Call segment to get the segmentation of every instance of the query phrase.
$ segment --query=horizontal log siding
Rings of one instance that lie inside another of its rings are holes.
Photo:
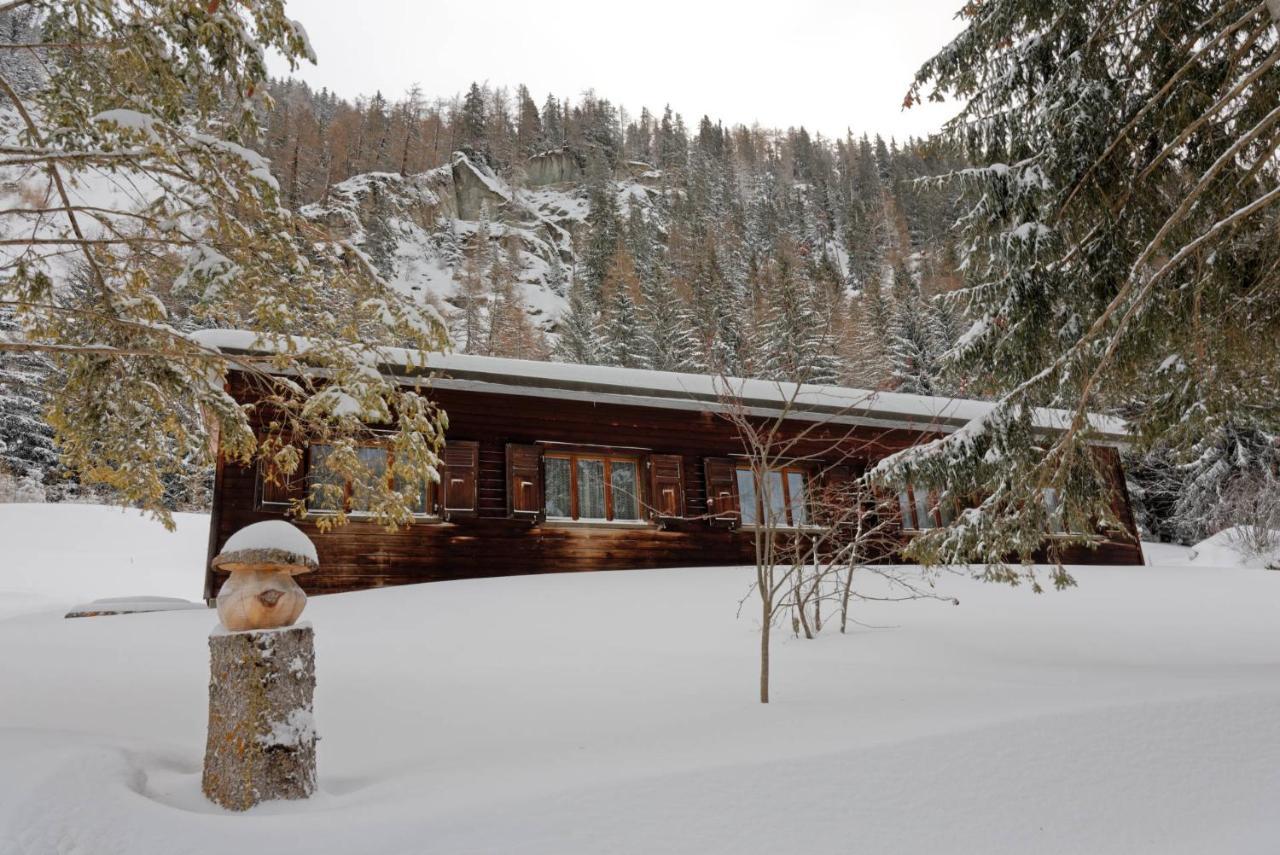
[[[422,582],[537,573],[753,563],[752,534],[713,528],[701,519],[707,508],[702,458],[741,453],[741,445],[731,423],[712,413],[438,389],[433,396],[449,413],[449,436],[479,442],[478,517],[444,523],[426,522],[393,532],[361,520],[321,533],[312,521],[296,522],[317,544],[321,570],[297,578],[309,595]],[[683,457],[686,521],[634,528],[544,523],[507,519],[505,445],[541,442],[640,448]],[[215,556],[232,533],[252,523],[285,516],[278,510],[255,507],[255,470],[223,460],[216,476],[209,557]],[[850,441],[866,458],[875,459],[921,441],[921,432],[859,429]],[[1078,550],[1069,557],[1075,563],[1142,564],[1137,543],[1109,542],[1096,551]],[[849,433],[846,426],[824,426],[813,432],[811,448],[821,448]],[[206,596],[214,596],[225,576],[206,571]],[[1122,478],[1117,496],[1123,519],[1132,522]],[[233,374],[232,394],[244,395]],[[798,422],[793,430],[808,429],[810,423]]]

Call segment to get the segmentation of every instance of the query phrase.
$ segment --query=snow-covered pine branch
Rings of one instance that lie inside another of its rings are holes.
[[[982,500],[951,529],[932,533],[912,544],[913,555],[927,560],[1002,562],[1014,556],[1029,557],[1046,524],[1042,490],[1063,496],[1066,515],[1107,520],[1108,498],[1090,482],[1089,410],[1125,410],[1139,445],[1161,443],[1178,456],[1230,421],[1274,434],[1280,423],[1280,348],[1280,251],[1274,239],[1279,195],[1277,44],[1274,3],[1126,0],[1117,3],[1040,4],[1024,0],[998,0],[966,7],[967,29],[919,70],[908,100],[952,94],[968,102],[948,133],[977,166],[955,177],[971,190],[971,209],[960,221],[966,248],[964,297],[974,324],[951,355],[972,384],[1001,394],[1001,407],[983,428],[887,462],[879,473],[887,482],[913,478],[972,493]],[[1059,406],[1070,412],[1062,431],[1050,434],[1030,429],[1026,414],[1036,406]],[[1161,370],[1170,353],[1186,355],[1181,372]]]
[[[0,154],[0,168],[38,202],[0,213],[0,293],[20,335],[0,344],[0,352],[45,353],[63,379],[46,412],[64,463],[87,485],[101,485],[168,521],[164,485],[211,455],[209,435],[216,432],[228,457],[263,466],[269,480],[288,478],[299,469],[301,444],[322,440],[340,451],[329,460],[333,475],[361,486],[363,503],[385,524],[410,522],[423,480],[434,473],[446,417],[412,388],[396,384],[378,372],[380,348],[391,345],[426,351],[447,346],[444,324],[435,309],[393,289],[360,251],[293,215],[283,204],[269,162],[256,151],[259,112],[270,105],[264,52],[274,50],[293,62],[314,58],[301,25],[285,17],[283,0],[201,4],[153,0],[126,4],[33,0],[22,11],[32,18],[22,37],[65,47],[33,73],[0,63],[0,90],[13,131]],[[273,346],[267,360],[247,358],[198,341],[192,332],[210,326],[246,329]],[[353,449],[371,440],[394,446],[395,480],[373,471]],[[223,387],[228,366],[241,368],[263,400],[252,409],[238,405]]]

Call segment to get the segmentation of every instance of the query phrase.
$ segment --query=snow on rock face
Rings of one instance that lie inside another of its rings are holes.
[[[460,219],[475,221],[483,216],[485,207],[494,212],[512,199],[512,191],[486,167],[475,163],[462,153],[455,153],[452,170],[457,215]]]
[[[574,268],[575,253],[583,244],[589,205],[578,166],[568,152],[552,152],[533,158],[526,168],[525,187],[513,186],[486,166],[458,152],[448,164],[413,176],[381,172],[357,175],[331,187],[326,202],[304,206],[301,214],[362,249],[396,290],[424,301],[458,305],[465,258],[477,251],[474,243],[481,219],[488,219],[489,240],[499,253],[514,247],[517,289],[532,323],[552,332],[568,304],[563,271]],[[624,215],[634,207],[650,209],[657,195],[650,172],[614,181],[617,200]]]
[[[458,152],[451,163],[420,174],[370,173],[357,175],[332,187],[325,203],[305,206],[300,213],[362,249],[394,288],[430,304],[457,302],[465,258],[476,250],[473,244],[481,218],[489,218],[489,237],[496,250],[515,247],[517,286],[531,321],[549,331],[566,307],[564,287],[553,282],[553,258],[565,267],[572,267],[574,235],[587,215],[585,202],[567,189],[516,190],[483,165]]]
[[[278,550],[297,556],[314,564],[318,564],[318,555],[314,543],[299,529],[290,523],[283,520],[271,520],[253,524],[240,530],[230,537],[219,554],[226,555],[237,552],[251,550]]]
[[[582,169],[577,159],[568,148],[539,153],[529,158],[524,167],[528,184],[535,186],[573,181],[581,177]]]

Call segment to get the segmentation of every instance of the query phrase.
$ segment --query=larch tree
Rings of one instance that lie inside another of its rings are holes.
[[[507,238],[505,251],[492,251],[488,275],[486,355],[530,359],[542,359],[547,355],[543,337],[531,322],[517,285],[517,275],[520,265],[518,240]]]
[[[974,323],[955,348],[955,368],[1001,396],[992,416],[937,444],[888,460],[877,473],[883,481],[945,484],[957,494],[984,497],[954,525],[914,540],[911,555],[929,562],[990,561],[992,576],[1012,581],[1028,575],[1000,562],[1010,554],[1028,562],[1044,540],[1043,489],[1056,488],[1076,530],[1117,523],[1089,453],[1090,411],[1127,405],[1135,440],[1187,449],[1231,420],[1274,435],[1280,425],[1280,246],[1275,239],[1280,199],[1280,89],[1277,0],[1114,0],[1110,2],[1045,3],[1034,0],[987,0],[964,7],[965,30],[918,71],[906,102],[954,97],[966,103],[945,134],[976,167],[954,174],[969,191],[970,209],[961,220],[965,303]],[[1032,429],[1032,408],[1046,405],[1066,408],[1065,430],[1048,437]],[[1054,583],[1071,584],[1060,567]]]
[[[395,292],[359,250],[290,215],[267,161],[253,151],[262,110],[270,107],[265,53],[274,50],[292,63],[314,58],[301,25],[287,18],[282,0],[192,3],[175,0],[139,0],[126,4],[73,0],[10,0],[0,10],[33,16],[35,40],[22,48],[40,58],[38,75],[24,81],[0,71],[0,92],[10,128],[0,152],[0,171],[24,188],[25,205],[0,211],[0,306],[13,313],[19,328],[0,337],[0,353],[46,353],[63,378],[46,411],[64,464],[86,485],[100,485],[171,523],[164,501],[166,486],[197,462],[209,465],[213,434],[229,459],[261,466],[274,481],[297,473],[305,443],[316,440],[334,445],[328,468],[366,493],[376,518],[389,525],[410,522],[416,485],[434,478],[446,417],[427,398],[380,375],[387,346],[405,346],[413,363],[447,343],[443,323],[434,311]],[[368,469],[355,450],[377,424],[390,425],[398,486]],[[240,328],[270,354],[254,357],[222,351],[205,327]],[[239,403],[224,389],[223,376],[237,368],[261,400],[256,407]]]
[[[480,353],[484,339],[485,303],[493,257],[489,211],[486,204],[482,209],[469,250],[464,257],[461,265],[459,286],[454,301],[457,305],[457,311],[452,314],[453,339],[463,352],[470,354]]]

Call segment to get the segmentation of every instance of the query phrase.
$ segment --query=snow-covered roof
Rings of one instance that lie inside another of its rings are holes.
[[[918,395],[835,386],[697,374],[490,357],[451,353],[429,353],[425,359],[435,388],[458,388],[534,397],[589,400],[605,403],[705,411],[721,409],[727,396],[757,415],[784,413],[795,419],[950,433],[971,422],[989,415],[996,407],[992,402],[961,398]],[[231,330],[204,330],[194,335],[202,344],[233,353],[264,352],[270,348],[252,332]],[[1123,420],[1091,414],[1091,424],[1098,435],[1108,442],[1126,442],[1130,436]],[[384,373],[409,375],[410,352],[386,347],[378,351]],[[1035,414],[1036,425],[1047,430],[1061,430],[1071,418],[1064,410],[1039,409]]]

